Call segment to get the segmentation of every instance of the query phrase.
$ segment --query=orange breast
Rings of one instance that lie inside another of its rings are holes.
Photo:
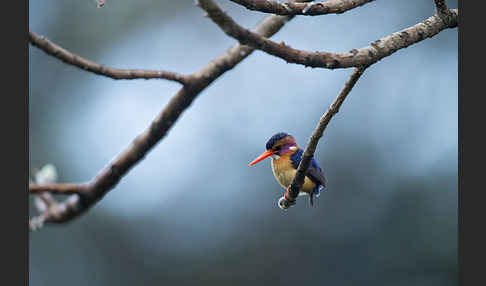
[[[296,174],[296,170],[293,166],[290,159],[291,154],[289,153],[283,155],[277,159],[272,159],[272,167],[273,173],[275,177],[278,182],[283,188],[287,188],[291,183]],[[310,194],[315,187],[315,183],[306,176],[305,179],[304,184],[302,187],[301,192],[304,192]]]

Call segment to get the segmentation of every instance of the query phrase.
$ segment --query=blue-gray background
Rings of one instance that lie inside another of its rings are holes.
[[[457,29],[449,29],[432,38],[398,52],[368,69],[328,127],[315,152],[329,179],[329,189],[319,197],[313,209],[303,197],[286,213],[275,205],[283,191],[273,178],[268,160],[248,169],[247,163],[263,151],[266,140],[277,131],[289,132],[303,148],[317,122],[342,87],[351,70],[329,70],[304,68],[257,51],[202,92],[169,133],[110,193],[84,216],[64,226],[51,226],[30,234],[30,285],[302,285],[457,285]],[[50,162],[58,168],[60,182],[75,182],[89,180],[149,124],[179,88],[179,84],[162,80],[117,81],[82,71],[29,47],[29,122],[30,170],[38,169]],[[92,0],[46,1],[29,1],[29,27],[75,53],[105,65],[121,68],[164,69],[187,73],[197,70],[234,44],[192,1],[110,0],[104,9],[96,9]],[[338,52],[367,46],[370,42],[423,20],[435,12],[433,0],[395,1],[374,1],[344,14],[294,18],[273,38],[300,49]],[[228,1],[218,1],[239,23],[250,28],[266,15],[247,10]],[[457,8],[457,1],[448,1],[450,7]]]

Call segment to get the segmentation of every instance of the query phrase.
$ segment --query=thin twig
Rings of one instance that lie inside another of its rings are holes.
[[[211,19],[228,35],[236,39],[241,43],[263,51],[267,53],[281,58],[290,63],[301,64],[305,66],[326,68],[330,69],[356,67],[372,64],[390,55],[399,50],[421,41],[434,36],[444,29],[457,26],[457,19],[458,13],[457,9],[450,10],[450,17],[442,18],[437,14],[430,17],[422,22],[401,31],[395,33],[371,43],[371,45],[360,49],[354,49],[344,53],[312,52],[292,48],[284,43],[277,43],[250,31],[240,26],[230,17],[225,13],[211,0],[199,0],[201,6],[208,14]]]
[[[60,193],[78,193],[68,197],[65,201],[59,204],[55,211],[45,212],[42,222],[51,223],[60,223],[68,221],[80,215],[89,209],[107,193],[114,188],[123,176],[144,157],[168,132],[182,113],[204,89],[225,72],[231,69],[253,52],[253,48],[240,44],[236,44],[220,56],[210,62],[200,70],[188,76],[184,86],[174,95],[166,106],[145,131],[133,140],[131,144],[117,156],[89,182],[85,184],[62,184],[40,185],[31,184],[28,189],[32,193],[38,193],[44,191],[48,191]],[[292,16],[272,16],[267,17],[255,27],[254,32],[266,37],[272,37]]]
[[[276,1],[266,0],[229,0],[245,7],[250,10],[254,10],[266,13],[270,13],[280,15],[301,15],[312,16],[330,14],[340,14],[373,1],[375,0],[346,0],[326,1],[322,1],[307,3],[286,2],[282,3]]]
[[[339,112],[340,107],[365,70],[369,66],[363,66],[354,69],[350,77],[343,88],[325,113],[320,119],[318,124],[312,134],[306,147],[301,161],[299,165],[295,176],[291,183],[288,195],[281,201],[281,206],[285,209],[294,204],[304,181],[305,175],[309,166],[317,146],[318,142],[332,117]]]
[[[34,195],[34,201],[38,211],[40,214],[36,216],[29,219],[29,229],[32,231],[39,229],[43,226],[45,220],[51,212],[56,211],[59,206],[59,204],[53,197],[50,192],[42,192],[37,195]]]
[[[55,194],[67,194],[65,195],[74,194],[81,194],[87,191],[88,184],[38,184],[30,183],[29,186],[29,192],[32,194],[42,194],[43,192],[47,192]]]
[[[173,72],[165,71],[133,69],[119,69],[103,66],[97,63],[84,58],[78,55],[74,54],[60,46],[57,45],[46,38],[38,35],[29,29],[29,39],[32,45],[34,45],[48,54],[69,64],[88,71],[115,79],[164,79],[178,82],[182,84],[185,84],[187,80],[187,76]]]

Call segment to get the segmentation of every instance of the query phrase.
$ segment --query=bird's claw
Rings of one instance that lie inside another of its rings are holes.
[[[290,206],[295,204],[295,201],[289,201],[284,197],[286,196],[284,196],[279,199],[278,204],[279,208],[281,208],[283,210],[287,210]],[[287,202],[285,205],[284,201],[288,201]]]
[[[283,197],[281,197],[278,202],[278,204],[279,208],[283,210],[287,210],[288,207],[285,206],[283,202],[284,202],[285,198]]]

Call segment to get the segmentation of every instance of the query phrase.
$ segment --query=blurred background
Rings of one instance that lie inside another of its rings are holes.
[[[297,205],[284,213],[276,205],[284,191],[273,178],[269,159],[249,169],[248,163],[263,151],[270,136],[281,131],[291,133],[303,148],[319,119],[343,86],[352,70],[313,69],[293,64],[257,51],[202,92],[165,138],[101,201],[86,214],[66,225],[51,225],[30,234],[29,259],[31,285],[250,285],[457,285],[457,132],[457,29],[448,29],[435,36],[385,58],[367,70],[328,127],[315,152],[329,180],[329,186],[311,209],[306,197],[298,199]],[[49,163],[57,167],[60,182],[77,182],[89,180],[148,126],[179,88],[179,84],[162,80],[114,80],[96,75],[65,64],[30,45],[29,52],[29,160],[31,173]],[[120,68],[162,69],[186,73],[194,72],[235,44],[192,1],[111,0],[100,10],[92,0],[48,1],[29,1],[29,25],[32,30],[73,52],[104,65]],[[301,49],[340,52],[369,45],[372,41],[420,22],[435,13],[434,1],[389,1],[374,2],[340,15],[294,18],[273,39]],[[229,1],[217,1],[233,18],[246,27],[254,27],[266,14],[247,10]],[[446,1],[450,8],[457,8],[457,1]],[[30,197],[31,216],[36,212]]]

